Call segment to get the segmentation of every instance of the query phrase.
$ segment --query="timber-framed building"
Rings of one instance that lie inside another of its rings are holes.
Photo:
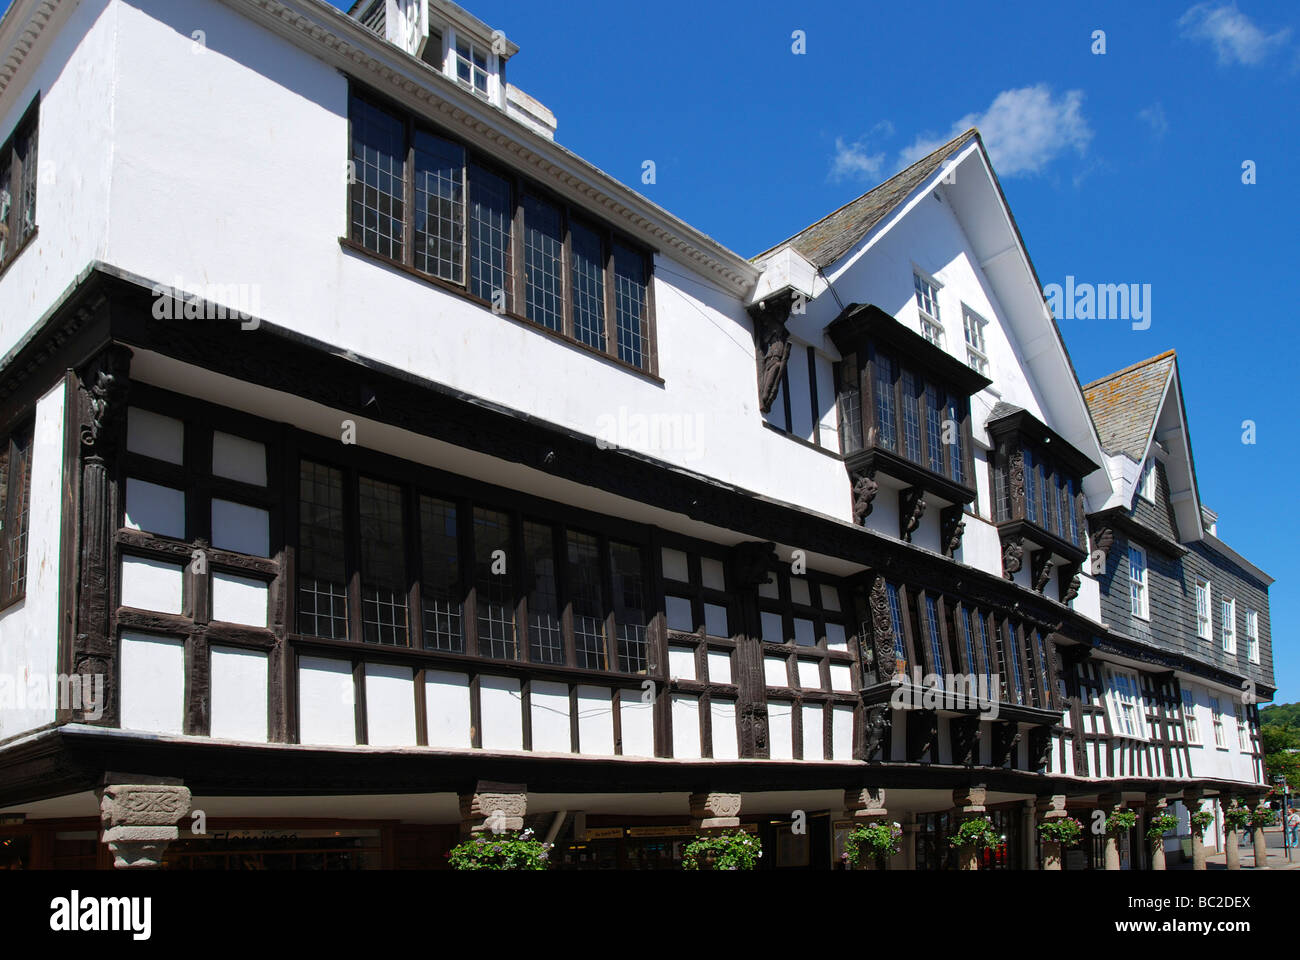
[[[1128,835],[1095,838],[1065,857],[1065,868],[1156,866],[1192,845],[1187,810],[1256,802],[1264,791],[1256,705],[1274,694],[1266,575],[1217,538],[1216,516],[1201,505],[1175,357],[1170,352],[1082,388],[978,132],[967,133],[757,258],[744,259],[556,143],[556,116],[505,78],[514,43],[446,0],[365,0],[348,15],[319,0],[14,0],[0,24],[0,676],[0,855],[21,866],[438,867],[458,837],[495,817],[554,841],[557,868],[671,868],[698,830],[736,826],[761,836],[765,869],[831,868],[853,824],[888,817],[905,829],[895,869],[956,867],[948,836],[963,817],[989,815],[1004,841],[978,860],[984,868],[1040,868],[1040,820],[1126,806],[1144,812]],[[1182,819],[1162,845],[1143,842],[1146,816],[1167,806]]]

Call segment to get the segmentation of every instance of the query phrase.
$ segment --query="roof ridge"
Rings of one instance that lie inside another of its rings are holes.
[[[982,139],[977,127],[972,126],[963,132],[874,186],[863,193],[851,199],[783,240],[750,258],[751,263],[787,245],[810,230],[898,180],[918,167],[925,164],[944,151],[952,149],[960,141],[973,135],[975,139]]]
[[[1081,387],[1085,391],[1093,387],[1161,360],[1172,357],[1176,360],[1177,356],[1176,349],[1171,348],[1157,355],[1135,363],[1104,376]]]

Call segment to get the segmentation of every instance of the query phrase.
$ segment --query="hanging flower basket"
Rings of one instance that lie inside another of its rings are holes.
[[[1130,810],[1115,810],[1108,815],[1105,822],[1105,830],[1108,835],[1117,836],[1133,828],[1137,820],[1137,812]]]
[[[962,823],[955,834],[949,837],[950,844],[957,847],[973,847],[980,849],[997,846],[1001,841],[1001,837],[996,830],[990,818],[986,817],[967,820]]]
[[[1250,812],[1250,822],[1251,826],[1261,828],[1273,825],[1277,819],[1276,813],[1272,808],[1264,806],[1260,806]]]
[[[1079,843],[1083,833],[1083,824],[1074,817],[1063,817],[1044,820],[1039,826],[1040,837],[1043,841],[1056,844],[1063,848],[1070,848],[1075,846]]]
[[[1213,812],[1201,810],[1191,814],[1190,819],[1191,824],[1199,834],[1201,833],[1214,822],[1214,816]]]
[[[1177,818],[1173,813],[1163,812],[1154,815],[1149,819],[1146,834],[1148,842],[1154,845],[1162,844],[1164,835],[1177,827]]]
[[[903,832],[900,824],[896,822],[890,823],[880,821],[855,827],[848,835],[845,842],[845,857],[850,864],[856,866],[861,863],[874,861],[878,865],[882,865],[889,858],[898,853]]]
[[[1237,806],[1233,806],[1224,811],[1224,815],[1225,827],[1230,830],[1234,830],[1238,831],[1243,830],[1249,826],[1251,822],[1251,812],[1246,808]]]
[[[754,870],[762,854],[761,843],[757,837],[742,831],[697,837],[685,847],[682,865],[684,870]]]
[[[466,840],[454,847],[447,855],[451,867],[456,870],[525,870],[536,871],[548,869],[550,845],[535,839],[531,828],[518,833],[480,834]]]

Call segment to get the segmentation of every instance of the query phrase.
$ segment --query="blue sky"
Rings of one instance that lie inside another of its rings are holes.
[[[1286,304],[1295,280],[1300,197],[1296,153],[1300,115],[1300,6],[1274,1],[1044,4],[1040,2],[863,4],[849,1],[659,0],[652,4],[581,0],[554,3],[466,0],[468,9],[521,45],[509,68],[510,80],[548,105],[558,116],[560,142],[744,256],[760,252],[885,179],[920,151],[973,123],[979,124],[1042,282],[1150,283],[1152,312],[1150,329],[1135,331],[1126,320],[1061,320],[1060,325],[1082,382],[1174,347],[1179,355],[1201,496],[1218,513],[1221,538],[1278,579],[1270,594],[1279,702],[1300,700],[1300,650],[1292,641],[1300,622],[1297,510],[1286,500],[1287,480],[1300,470],[1295,424],[1275,406],[1287,398],[1295,361],[1285,348],[1300,327]],[[641,164],[649,158],[658,165],[655,185],[640,184]],[[1243,420],[1256,423],[1256,444],[1242,443]],[[791,52],[795,30],[806,32],[806,54]],[[1254,162],[1257,183],[1242,184],[1245,161]],[[1096,30],[1105,31],[1105,54],[1093,54]]]
[[[1300,6],[1276,2],[1042,4],[1038,2],[865,4],[844,0],[609,3],[605,0],[567,0],[562,4],[469,0],[468,9],[521,46],[509,67],[509,78],[557,113],[559,141],[744,256],[761,252],[889,176],[917,152],[973,123],[979,124],[1042,282],[1150,283],[1151,326],[1138,332],[1123,320],[1059,320],[1079,377],[1084,383],[1173,347],[1178,353],[1202,500],[1220,513],[1218,532],[1226,542],[1277,579],[1270,596],[1279,703],[1300,700],[1300,649],[1292,642],[1300,622],[1297,510],[1286,500],[1287,478],[1300,470],[1295,422],[1275,407],[1289,395],[1296,362],[1285,346],[1300,328],[1287,305],[1297,273]],[[656,161],[657,183],[640,184],[641,163]],[[806,31],[807,54],[791,53],[793,31]],[[1256,422],[1256,444],[1242,444],[1244,419]],[[1244,161],[1255,163],[1256,184],[1242,184]],[[1095,30],[1105,31],[1105,54],[1093,54]]]

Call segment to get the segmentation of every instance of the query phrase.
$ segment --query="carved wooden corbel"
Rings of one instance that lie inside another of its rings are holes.
[[[1021,739],[1021,734],[1017,723],[1013,721],[1002,721],[994,724],[992,728],[993,736],[991,743],[991,762],[993,766],[1002,766],[1015,759],[1015,751]]]
[[[1049,763],[1052,745],[1051,728],[1048,724],[1030,728],[1028,735],[1028,761],[1031,769],[1038,769],[1046,767]]]
[[[891,741],[889,737],[892,720],[892,712],[889,704],[877,704],[866,709],[863,724],[863,751],[862,760],[889,760],[888,749]]]
[[[748,541],[733,545],[728,558],[728,585],[732,590],[751,589],[770,582],[770,568],[780,562],[773,542]]]
[[[790,334],[786,326],[793,300],[788,293],[765,300],[749,309],[754,324],[756,347],[758,390],[761,411],[765,414],[770,411],[779,390],[791,351]]]
[[[1024,554],[1023,537],[1019,536],[1003,536],[1002,541],[1002,560],[1004,577],[1009,580],[1013,580],[1015,575],[1022,567]]]
[[[1045,548],[1041,548],[1033,553],[1031,557],[1031,571],[1032,587],[1036,592],[1043,593],[1050,578],[1053,563],[1051,551]]]
[[[874,499],[880,487],[875,480],[875,470],[866,472],[851,472],[850,476],[852,484],[853,500],[853,514],[855,523],[859,525],[864,524],[866,518],[872,512]]]
[[[919,762],[929,750],[931,763],[938,759],[935,752],[938,742],[938,714],[931,710],[913,710],[907,714],[907,757],[910,762]]]
[[[950,731],[952,743],[953,763],[959,765],[976,765],[979,761],[979,749],[981,726],[980,716],[957,717],[950,720]]]
[[[899,493],[899,510],[900,536],[903,541],[911,543],[912,535],[918,527],[921,519],[925,512],[927,505],[925,498],[925,491],[920,487],[903,488]]]
[[[1059,589],[1060,603],[1067,605],[1077,596],[1081,587],[1081,568],[1079,563],[1071,563],[1061,568],[1060,575]]]
[[[961,504],[955,504],[940,510],[941,543],[944,555],[950,557],[955,557],[957,551],[961,545],[965,527],[964,512]]]

